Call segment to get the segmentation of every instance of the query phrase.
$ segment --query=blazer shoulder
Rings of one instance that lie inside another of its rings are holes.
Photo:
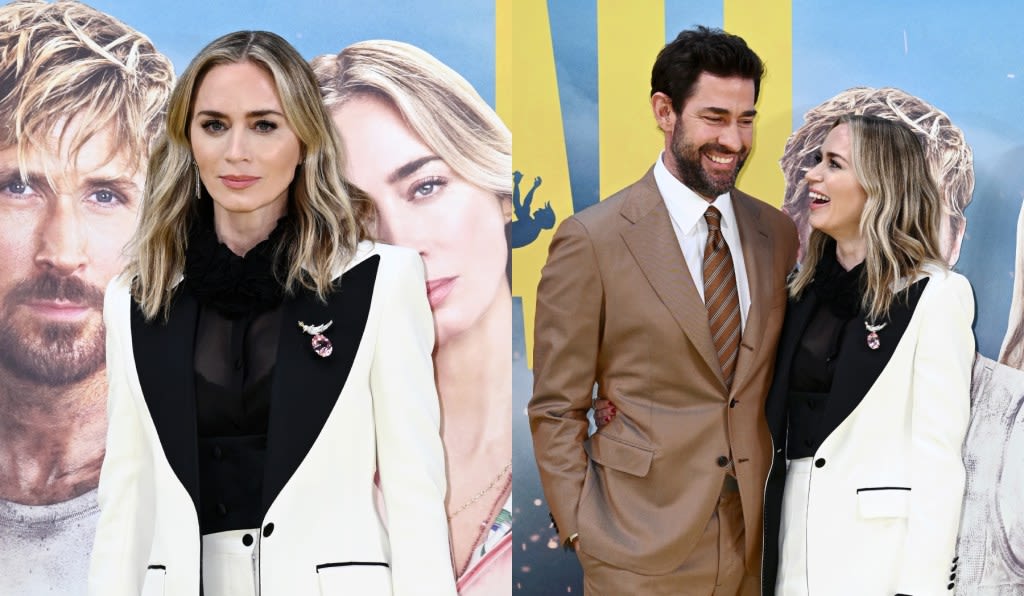
[[[105,290],[103,309],[103,315],[108,327],[112,327],[112,324],[122,318],[126,320],[129,315],[132,298],[131,295],[131,280],[127,279],[123,273],[115,276],[108,284]]]
[[[961,274],[939,265],[928,264],[923,267],[921,272],[916,279],[928,278],[928,282],[918,303],[925,307],[927,311],[942,313],[943,318],[953,313],[960,313],[969,320],[974,320],[975,306],[973,287],[967,278]]]
[[[421,276],[425,273],[422,259],[417,252],[409,248],[368,240],[364,240],[357,245],[355,253],[349,261],[335,271],[337,278],[346,272],[375,257],[379,258],[378,275],[384,275],[411,270],[418,270]]]
[[[108,283],[105,290],[105,304],[126,300],[130,299],[131,293],[131,280],[127,279],[124,274],[120,274],[113,277]]]
[[[663,201],[654,178],[652,166],[645,175],[635,182],[614,193],[601,201],[576,213],[572,217],[590,231],[599,230],[606,227],[621,224],[624,211],[631,211],[645,212]]]
[[[796,258],[799,245],[799,240],[796,227],[791,218],[777,208],[759,199],[735,188],[732,194],[734,209],[738,217],[752,217],[757,223],[758,227],[772,238],[777,249],[776,256],[787,268],[787,274],[796,264]]]
[[[754,210],[773,225],[794,230],[795,234],[795,225],[790,217],[784,213],[778,208],[768,203],[763,200],[746,193],[738,189],[734,189],[732,194],[734,201],[750,206]]]
[[[412,249],[385,243],[376,242],[364,261],[375,257],[379,259],[376,276],[377,285],[381,290],[389,292],[397,292],[401,294],[416,291],[426,294],[426,273],[424,263],[419,253]]]
[[[974,307],[974,289],[966,276],[953,270],[935,265],[925,265],[925,271],[929,279],[928,286],[925,290],[927,294],[930,289],[932,293],[954,298],[973,311]]]
[[[937,290],[941,289],[946,292],[951,292],[959,294],[968,294],[973,295],[973,288],[969,280],[963,275],[946,267],[929,263],[923,266],[921,273],[917,279],[927,277],[929,280],[929,286]]]

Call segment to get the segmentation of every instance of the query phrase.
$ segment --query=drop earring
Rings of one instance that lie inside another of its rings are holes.
[[[195,196],[196,200],[201,200],[201,180],[199,174],[199,170],[197,164],[193,161],[193,170],[195,181]]]

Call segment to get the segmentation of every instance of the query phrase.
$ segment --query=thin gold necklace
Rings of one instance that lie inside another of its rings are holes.
[[[505,501],[500,497],[510,491],[512,478],[510,474],[503,484],[499,494],[499,498],[490,508],[488,515],[480,525],[480,529],[475,538],[464,562],[456,570],[458,578],[461,578],[468,568],[475,554],[484,542],[487,535],[490,529],[491,523],[502,509]]]
[[[510,460],[497,476],[495,476],[488,486],[476,494],[453,512],[446,517],[450,521],[459,514],[477,502],[494,488],[497,484],[510,470],[512,463]]]

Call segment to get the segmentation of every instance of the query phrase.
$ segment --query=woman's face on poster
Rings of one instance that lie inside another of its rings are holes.
[[[333,111],[333,119],[340,133],[346,153],[344,176],[373,199],[378,210],[380,239],[388,243],[411,248],[419,252],[425,262],[428,298],[435,318],[438,345],[443,345],[472,327],[503,292],[508,293],[505,269],[508,248],[504,231],[506,216],[501,202],[494,194],[470,183],[448,166],[408,125],[390,101],[371,95],[365,95],[348,101]]]

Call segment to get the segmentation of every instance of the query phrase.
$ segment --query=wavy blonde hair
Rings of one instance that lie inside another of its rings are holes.
[[[0,147],[16,147],[22,172],[26,171],[26,158],[30,151],[50,152],[49,137],[57,130],[64,130],[69,118],[78,118],[82,124],[68,141],[72,161],[91,138],[107,129],[113,132],[112,150],[126,157],[130,167],[136,170],[145,164],[149,140],[159,132],[163,122],[164,108],[174,80],[174,70],[169,60],[155,48],[147,37],[107,14],[75,1],[41,2],[12,2],[0,7],[0,114],[4,115],[0,129]]]
[[[943,240],[943,251],[948,258],[955,257],[966,222],[964,212],[972,198],[975,181],[972,150],[960,128],[954,124],[946,113],[922,99],[897,88],[854,87],[841,92],[804,113],[804,123],[788,139],[780,163],[787,183],[782,210],[796,222],[802,246],[806,246],[810,230],[807,223],[809,202],[804,174],[815,165],[813,160],[837,118],[845,114],[864,114],[901,122],[910,128],[922,143],[931,173],[944,199],[943,208],[948,224],[948,234]]]
[[[512,134],[494,111],[461,75],[425,51],[409,44],[386,40],[371,40],[352,44],[336,54],[318,56],[311,63],[318,80],[325,105],[333,112],[348,101],[368,94],[384,99],[393,104],[413,131],[448,165],[463,178],[503,199],[510,200],[512,193]]]
[[[168,313],[175,286],[184,270],[188,228],[199,213],[195,192],[197,177],[188,134],[196,92],[206,74],[215,66],[248,62],[265,70],[273,78],[288,122],[301,143],[303,158],[291,187],[288,207],[291,243],[278,249],[285,251],[285,271],[274,271],[288,294],[300,286],[315,292],[322,300],[331,291],[336,268],[351,259],[359,241],[370,238],[374,212],[371,200],[360,193],[353,193],[341,176],[342,150],[333,124],[322,102],[314,74],[300,54],[280,36],[266,31],[241,31],[222,36],[205,47],[190,63],[175,86],[168,106],[166,132],[158,139],[150,160],[138,232],[131,245],[126,276],[132,280],[133,294],[148,320]]]
[[[850,134],[852,171],[868,196],[860,220],[860,231],[866,242],[866,252],[864,278],[866,287],[861,306],[871,319],[878,321],[884,319],[896,295],[896,283],[902,278],[909,278],[921,273],[925,263],[947,268],[939,243],[942,212],[942,197],[932,177],[921,143],[909,127],[899,122],[872,116],[847,114],[839,117],[831,127],[847,124]],[[790,284],[790,296],[799,297],[812,281],[829,237],[821,231],[813,230],[810,234],[807,250],[799,271]]]

